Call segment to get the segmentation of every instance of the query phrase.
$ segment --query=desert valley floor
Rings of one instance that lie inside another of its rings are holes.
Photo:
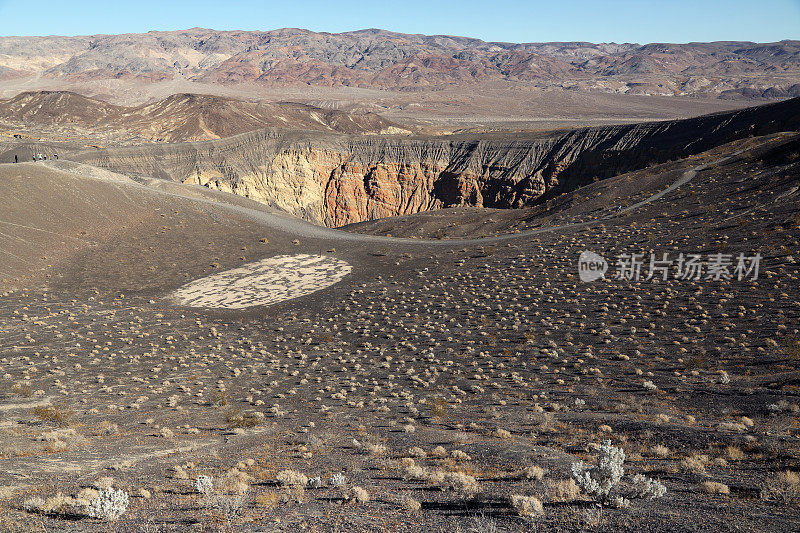
[[[194,185],[137,180],[81,163],[61,160],[0,165],[0,521],[2,531],[485,531],[791,531],[800,527],[800,483],[794,474],[800,467],[800,136],[794,131],[738,139],[709,150],[588,184],[533,207],[510,209],[455,207],[330,229],[289,217],[254,201]],[[606,438],[624,450],[626,475],[644,474],[665,484],[662,498],[632,501],[627,508],[601,507],[570,480],[571,464],[590,460]],[[730,279],[646,278],[650,255],[726,254],[734,259]],[[72,512],[109,485],[130,494],[129,510],[115,522],[105,523]],[[607,276],[589,284],[579,279],[578,258],[590,250],[609,260]],[[645,257],[641,280],[615,279],[617,257],[636,253]],[[734,275],[736,256],[762,255],[758,279]],[[513,504],[513,495],[536,496],[544,511],[532,519]],[[196,488],[199,476],[211,476],[218,495],[212,500]]]

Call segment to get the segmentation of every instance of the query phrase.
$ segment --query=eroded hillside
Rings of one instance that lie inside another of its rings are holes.
[[[147,176],[201,185],[251,198],[280,208],[314,222],[334,226],[458,205],[509,208],[528,206],[599,179],[700,152],[737,139],[781,131],[795,131],[800,124],[800,99],[685,120],[583,129],[545,134],[403,138],[388,136],[363,137],[269,129],[202,143],[144,146],[86,151],[69,157],[131,176]]]
[[[36,91],[21,93],[10,99],[0,101],[0,121],[15,133],[23,133],[26,138],[40,133],[45,137],[52,137],[54,132],[67,139],[86,138],[113,138],[117,143],[198,141],[216,139],[267,127],[291,127],[314,131],[337,132],[353,134],[410,133],[409,131],[375,113],[351,113],[292,102],[259,103],[212,95],[192,94],[174,94],[160,100],[134,107],[119,106],[67,91]]]

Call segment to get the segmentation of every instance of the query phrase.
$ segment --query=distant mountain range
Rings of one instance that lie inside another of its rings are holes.
[[[774,98],[800,96],[800,41],[789,40],[773,43],[727,42],[677,44],[596,44],[581,42],[549,43],[492,43],[466,37],[411,35],[374,29],[335,34],[293,29],[266,31],[220,31],[196,28],[190,30],[136,34],[63,37],[0,37],[0,79],[35,77],[64,81],[132,79],[145,82],[178,79],[224,85],[250,83],[269,87],[310,86],[347,86],[411,91],[436,89],[503,80],[543,87],[654,95],[683,95],[730,98]]]

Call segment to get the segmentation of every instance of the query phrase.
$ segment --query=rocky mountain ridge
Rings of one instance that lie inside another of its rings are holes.
[[[554,43],[501,43],[463,37],[436,35],[410,35],[375,29],[334,34],[287,28],[270,31],[218,31],[196,27],[189,30],[136,34],[65,37],[0,37],[0,78],[35,76],[68,81],[133,79],[149,82],[183,79],[212,84],[231,85],[246,83],[275,87],[302,85],[358,87],[409,90],[426,90],[498,80],[507,80],[539,86],[639,94],[717,96],[728,98],[772,98],[800,96],[800,41],[787,40],[774,43],[728,42],[673,44],[594,43],[576,42]]]

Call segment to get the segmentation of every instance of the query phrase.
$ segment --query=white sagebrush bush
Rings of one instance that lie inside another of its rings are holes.
[[[666,486],[656,480],[647,477],[641,474],[637,474],[631,479],[629,497],[643,499],[654,499],[659,498],[665,495],[667,491]]]
[[[329,483],[330,486],[334,488],[339,488],[343,487],[346,483],[346,477],[341,473],[332,473]]]
[[[583,492],[594,498],[603,505],[620,508],[628,507],[630,502],[626,498],[653,499],[665,496],[667,489],[663,484],[640,474],[635,475],[630,479],[627,491],[621,491],[620,484],[624,475],[624,466],[625,455],[623,450],[612,445],[610,440],[605,440],[599,447],[597,453],[597,464],[592,466],[586,464],[582,462],[574,463],[571,468],[571,474],[573,479]]]
[[[605,440],[598,450],[597,466],[590,466],[581,461],[572,465],[571,472],[572,477],[580,488],[588,495],[593,497],[602,503],[609,503],[611,496],[611,492],[619,483],[624,473],[623,463],[626,457],[623,450],[612,445],[610,440]]]
[[[127,509],[129,502],[129,496],[125,491],[112,488],[108,488],[101,491],[98,497],[91,501],[87,509],[88,516],[107,521],[113,521],[120,517]]]
[[[197,492],[201,494],[209,494],[213,492],[213,479],[211,476],[203,475],[199,475],[194,482],[194,487]]]

